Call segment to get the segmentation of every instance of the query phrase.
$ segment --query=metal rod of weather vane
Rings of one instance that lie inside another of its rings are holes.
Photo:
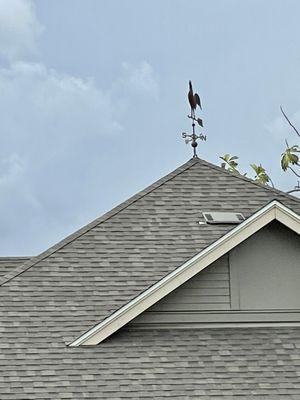
[[[192,129],[192,142],[191,144],[193,148],[193,158],[196,158],[197,156],[196,148],[197,146],[197,140],[195,132],[195,123],[193,118]]]
[[[195,144],[196,140],[195,135],[195,124],[193,120],[192,129],[192,143],[191,143],[193,147],[193,157],[196,157],[196,149]]]

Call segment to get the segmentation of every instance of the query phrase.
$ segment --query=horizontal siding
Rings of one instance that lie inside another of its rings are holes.
[[[233,279],[232,286],[233,301],[232,308],[244,310],[250,309],[255,310],[267,309],[271,310],[278,309],[286,310],[293,309],[300,309],[300,237],[294,232],[290,230],[278,222],[274,221],[264,228],[233,249],[230,253],[230,261],[231,275]]]
[[[145,315],[149,313],[149,315],[153,312],[159,312],[164,313],[181,311],[180,312],[215,310],[226,310],[230,309],[230,295],[229,274],[228,257],[224,256],[205,269],[157,303],[144,313]]]
[[[131,323],[141,326],[175,326],[179,327],[188,326],[205,326],[218,324],[273,323],[300,324],[300,281],[299,258],[300,245],[299,236],[276,222],[269,225],[242,243],[230,252],[199,273],[139,316]]]

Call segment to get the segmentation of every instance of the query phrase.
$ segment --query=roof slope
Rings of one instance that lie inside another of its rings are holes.
[[[31,325],[34,320],[50,333],[62,336],[62,340],[68,343],[116,310],[222,236],[233,227],[226,225],[199,225],[202,211],[214,210],[235,211],[241,212],[247,217],[273,199],[277,199],[297,213],[300,213],[300,201],[290,196],[258,185],[247,179],[235,176],[202,160],[193,159],[169,175],[118,207],[65,240],[53,248],[17,269],[2,280],[3,284],[0,294],[5,314],[9,309],[11,314],[22,315],[22,323]],[[66,321],[70,321],[66,329]]]
[[[274,400],[291,399],[299,399],[300,387],[299,382],[300,328],[288,328],[272,328],[189,330],[135,330],[123,329],[99,346],[72,348],[63,346],[63,343],[51,344],[41,341],[39,337],[28,338],[23,335],[17,345],[11,341],[1,345],[0,370],[1,374],[0,387],[1,400],[77,399],[110,399],[114,400],[137,399],[158,399],[221,400],[270,399]]]
[[[98,346],[88,347],[69,347],[65,345],[163,277],[230,230],[228,225],[198,225],[202,211],[213,210],[240,211],[248,217],[275,198],[299,214],[300,201],[279,192],[262,187],[246,179],[235,176],[201,160],[191,160],[168,176],[39,256],[34,258],[3,278],[0,293],[0,396],[2,400],[41,399],[129,399],[171,398],[184,399],[242,399],[250,397],[280,399],[296,399],[299,393],[300,328],[284,328],[220,330],[141,330],[125,327]]]
[[[0,278],[4,276],[9,273],[17,267],[20,266],[30,259],[32,257],[0,257]]]

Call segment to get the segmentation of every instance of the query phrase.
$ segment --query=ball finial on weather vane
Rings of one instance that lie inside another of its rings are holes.
[[[200,98],[198,94],[193,92],[192,82],[190,80],[189,82],[189,87],[188,98],[191,109],[191,113],[187,116],[192,120],[192,134],[188,134],[184,132],[183,131],[182,136],[185,140],[186,144],[191,143],[191,145],[193,149],[193,158],[196,158],[197,156],[196,148],[198,145],[197,141],[198,139],[206,141],[206,136],[201,133],[198,136],[195,132],[195,123],[196,123],[201,127],[203,127],[203,121],[201,118],[197,118],[196,115],[196,110],[197,106],[202,110],[201,102]]]

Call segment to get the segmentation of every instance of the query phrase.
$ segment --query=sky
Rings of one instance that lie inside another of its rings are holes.
[[[281,104],[294,123],[300,127],[300,2],[296,0],[163,0],[84,0],[0,0],[0,256],[36,255],[190,159],[193,151],[181,139],[181,133],[189,130],[187,93],[189,78],[202,99],[205,141],[199,144],[198,155],[220,166],[219,156],[228,153],[239,156],[242,172],[248,172],[250,163],[262,163],[279,189],[288,190],[296,181],[280,170],[279,161],[286,137],[291,144],[297,139],[282,118],[279,108]]]

